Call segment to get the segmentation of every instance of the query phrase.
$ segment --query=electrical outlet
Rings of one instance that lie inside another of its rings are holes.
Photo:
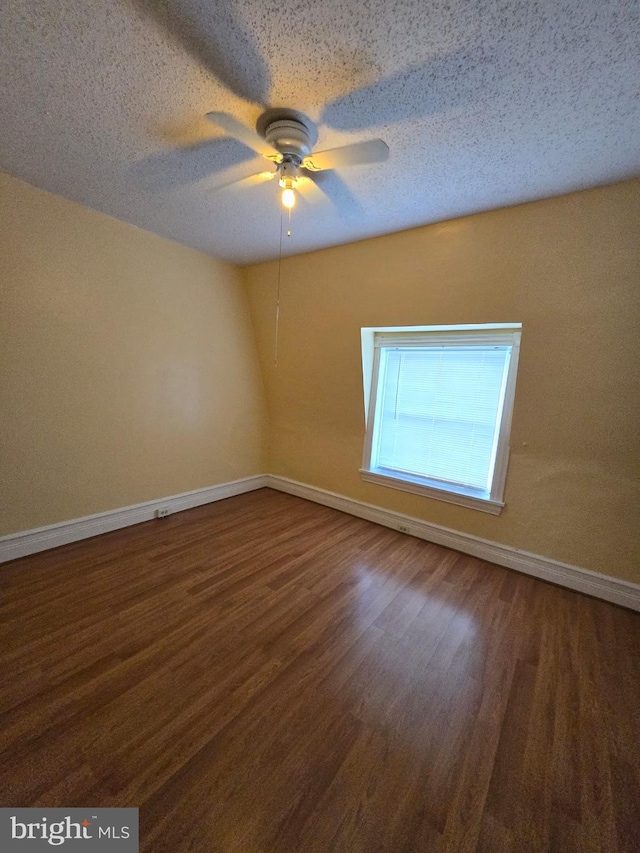
[[[167,508],[161,508],[156,511],[156,517],[159,518],[164,518],[170,515],[170,510]]]
[[[402,524],[398,524],[397,527],[398,531],[405,533],[410,533],[410,528],[408,525]]]

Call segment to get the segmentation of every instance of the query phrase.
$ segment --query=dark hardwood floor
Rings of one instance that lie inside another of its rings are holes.
[[[2,663],[0,789],[2,806],[140,806],[141,850],[156,853],[327,853],[507,851],[639,851],[640,845],[640,615],[287,495],[261,490],[1,566]]]

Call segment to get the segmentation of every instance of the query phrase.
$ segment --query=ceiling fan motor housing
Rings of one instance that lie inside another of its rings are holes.
[[[292,119],[285,119],[272,122],[266,129],[265,136],[266,141],[284,155],[295,159],[298,164],[311,153],[311,141],[309,131],[303,123]]]

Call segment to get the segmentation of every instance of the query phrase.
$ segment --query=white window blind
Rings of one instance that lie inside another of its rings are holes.
[[[490,492],[495,460],[498,434],[509,365],[510,346],[448,346],[413,348],[382,348],[380,368],[380,403],[373,460],[375,467],[451,483]]]

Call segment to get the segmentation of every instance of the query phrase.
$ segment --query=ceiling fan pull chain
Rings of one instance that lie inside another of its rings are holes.
[[[283,212],[281,208],[280,213],[280,223],[279,246],[278,271],[277,283],[276,306],[275,329],[275,342],[274,363],[274,367],[277,368],[278,364],[279,323],[280,311],[280,296],[281,274],[282,252],[283,217]]]

